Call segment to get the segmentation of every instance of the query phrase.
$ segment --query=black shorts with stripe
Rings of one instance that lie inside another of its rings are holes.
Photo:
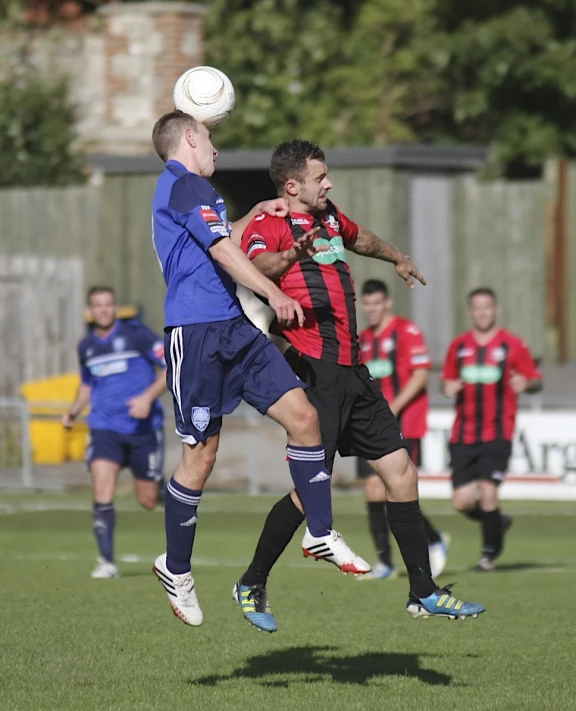
[[[327,467],[331,472],[336,452],[343,456],[357,456],[366,459],[375,460],[406,446],[397,420],[391,411],[379,388],[364,365],[345,366],[300,354],[292,347],[285,352],[286,359],[298,376],[307,386],[306,394],[318,412],[321,434],[326,453]]]
[[[421,467],[421,439],[412,439],[404,438],[403,442],[413,463],[417,467]],[[356,466],[356,475],[358,479],[364,479],[376,474],[368,462],[364,459],[358,458]]]

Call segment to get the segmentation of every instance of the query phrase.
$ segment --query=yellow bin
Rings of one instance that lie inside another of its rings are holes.
[[[61,425],[61,417],[67,411],[74,400],[79,384],[79,376],[75,373],[71,373],[23,384],[21,390],[24,397],[28,402],[31,417],[30,424],[30,434],[33,462],[39,464],[60,464],[66,461],[78,461],[83,459],[88,437],[88,428],[84,422],[75,423],[69,431]]]

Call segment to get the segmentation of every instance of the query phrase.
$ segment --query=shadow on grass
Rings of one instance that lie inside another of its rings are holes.
[[[135,569],[129,569],[127,570],[123,567],[121,570],[121,578],[133,578],[146,577],[152,580],[153,578],[150,565],[150,567]]]
[[[420,658],[425,655],[402,653],[370,652],[352,656],[341,655],[339,648],[324,646],[304,646],[286,648],[247,658],[246,665],[226,675],[211,675],[189,680],[189,684],[200,686],[215,686],[222,682],[241,679],[252,679],[267,687],[286,688],[292,683],[305,683],[329,681],[345,684],[366,684],[369,680],[393,676],[415,678],[426,684],[436,686],[445,686],[452,685],[452,677],[429,669],[423,669],[420,665]],[[269,677],[280,677],[273,680]]]
[[[564,567],[562,563],[546,562],[530,562],[522,562],[507,564],[495,564],[495,572],[513,572],[518,571],[541,570],[558,569]]]

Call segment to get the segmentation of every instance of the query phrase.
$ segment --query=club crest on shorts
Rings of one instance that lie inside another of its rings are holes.
[[[195,427],[201,432],[205,431],[210,421],[210,408],[206,407],[192,407],[192,422]]]

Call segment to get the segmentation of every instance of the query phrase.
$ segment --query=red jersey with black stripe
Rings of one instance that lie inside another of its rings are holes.
[[[299,302],[304,312],[305,320],[303,327],[280,328],[282,334],[298,351],[311,357],[326,360],[348,366],[360,364],[356,320],[354,284],[346,258],[346,249],[354,244],[358,235],[358,226],[337,209],[330,201],[326,210],[318,216],[301,213],[292,213],[286,218],[276,217],[265,214],[259,215],[244,230],[241,246],[251,260],[263,252],[283,252],[291,249],[297,239],[315,227],[320,227],[314,243],[328,246],[329,250],[295,264],[277,281],[282,291]]]
[[[385,399],[391,404],[410,379],[416,369],[431,369],[431,363],[424,337],[420,329],[410,320],[395,316],[383,330],[377,332],[372,328],[365,329],[360,335],[360,344],[362,360],[369,370],[371,375],[379,384]],[[427,431],[427,418],[429,403],[427,392],[422,390],[399,414],[398,418],[403,436],[408,439],[422,439]]]
[[[471,330],[458,337],[450,344],[442,375],[443,380],[462,380],[463,388],[456,399],[456,418],[452,430],[451,443],[475,444],[500,439],[512,441],[519,399],[510,384],[511,376],[517,372],[529,380],[541,378],[541,374],[526,344],[519,337],[501,328],[487,344],[480,346]]]

